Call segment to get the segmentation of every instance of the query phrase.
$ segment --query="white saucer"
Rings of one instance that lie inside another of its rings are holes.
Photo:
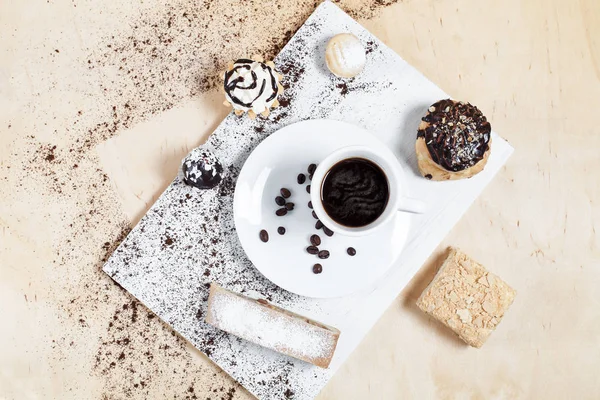
[[[404,246],[408,234],[410,219],[409,214],[400,212],[388,223],[369,236],[357,237],[346,237],[338,234],[328,237],[323,231],[315,229],[316,220],[308,206],[310,199],[305,187],[309,184],[307,168],[310,163],[318,163],[330,153],[344,146],[373,144],[377,139],[364,129],[347,123],[330,120],[310,120],[287,126],[274,133],[257,146],[248,158],[238,178],[234,198],[234,216],[237,233],[246,254],[260,272],[275,284],[291,292],[308,297],[327,298],[344,296],[370,286],[390,268],[398,258]],[[274,215],[279,207],[275,202],[275,197],[280,195],[280,188],[287,188],[293,193],[287,201],[295,203],[295,209],[282,217]],[[306,252],[311,234],[318,234],[323,242],[318,248],[329,250],[331,254],[328,259],[323,260]],[[259,237],[259,232],[263,229],[267,230],[270,240],[264,244]],[[323,265],[322,274],[314,274],[311,269],[316,262]],[[299,173],[307,174],[307,182],[301,185],[296,182]],[[354,247],[357,253],[353,258],[346,253],[348,247]],[[277,229],[280,225],[286,228],[285,236],[278,234]]]

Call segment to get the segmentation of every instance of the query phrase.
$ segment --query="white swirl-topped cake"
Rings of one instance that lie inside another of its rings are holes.
[[[228,70],[224,74],[224,89],[226,98],[225,105],[232,106],[236,114],[240,115],[247,111],[250,117],[255,118],[259,113],[265,117],[269,115],[269,109],[278,106],[277,96],[284,90],[280,83],[281,75],[276,72],[274,63],[271,61],[264,63],[258,56],[253,59],[239,59],[228,66]]]

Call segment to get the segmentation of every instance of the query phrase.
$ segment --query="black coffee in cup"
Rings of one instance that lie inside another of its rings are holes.
[[[383,214],[389,199],[389,185],[386,175],[378,165],[364,158],[350,158],[337,162],[327,173],[323,181],[321,191],[321,200],[324,208],[330,218],[341,225],[354,228],[366,226],[378,219]]]

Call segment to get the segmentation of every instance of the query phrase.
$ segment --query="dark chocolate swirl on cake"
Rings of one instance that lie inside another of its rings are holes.
[[[278,93],[278,84],[276,75],[272,68],[264,63],[248,59],[238,59],[234,64],[233,68],[225,73],[224,88],[227,98],[236,108],[246,110],[253,109],[256,113],[260,113],[269,107],[274,101]]]
[[[488,151],[491,132],[491,127],[486,118],[478,108],[468,103],[458,102],[448,99],[437,101],[431,106],[426,116],[421,119],[429,124],[425,129],[419,129],[417,137],[423,137],[433,161],[447,170],[455,172],[470,168],[483,159],[485,152]]]

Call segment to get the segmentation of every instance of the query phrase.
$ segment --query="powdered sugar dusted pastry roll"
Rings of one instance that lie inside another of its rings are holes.
[[[335,36],[328,42],[326,50],[326,62],[328,67],[332,73],[339,77],[347,78],[351,78],[359,74],[364,68],[366,61],[366,53],[362,44],[358,38],[352,34],[348,33],[343,33]]]
[[[280,83],[282,76],[275,71],[275,66],[272,61],[264,62],[259,56],[254,56],[253,59],[240,59],[228,65],[228,69],[224,73],[224,89],[226,100],[224,103],[227,106],[232,106],[236,114],[240,115],[246,112],[253,119],[259,114],[266,117],[270,114],[269,108],[278,106],[277,96],[284,91]]]
[[[429,107],[427,114],[423,117],[418,129],[416,148],[419,170],[425,178],[435,180],[452,180],[468,178],[482,171],[486,164],[490,153],[491,145],[491,127],[486,118],[477,107],[467,103],[447,99],[441,100]]]
[[[333,356],[340,333],[339,330],[311,320],[273,305],[264,300],[255,300],[229,291],[211,283],[206,322],[220,329],[247,340],[290,356],[313,364],[322,368],[327,368]]]

